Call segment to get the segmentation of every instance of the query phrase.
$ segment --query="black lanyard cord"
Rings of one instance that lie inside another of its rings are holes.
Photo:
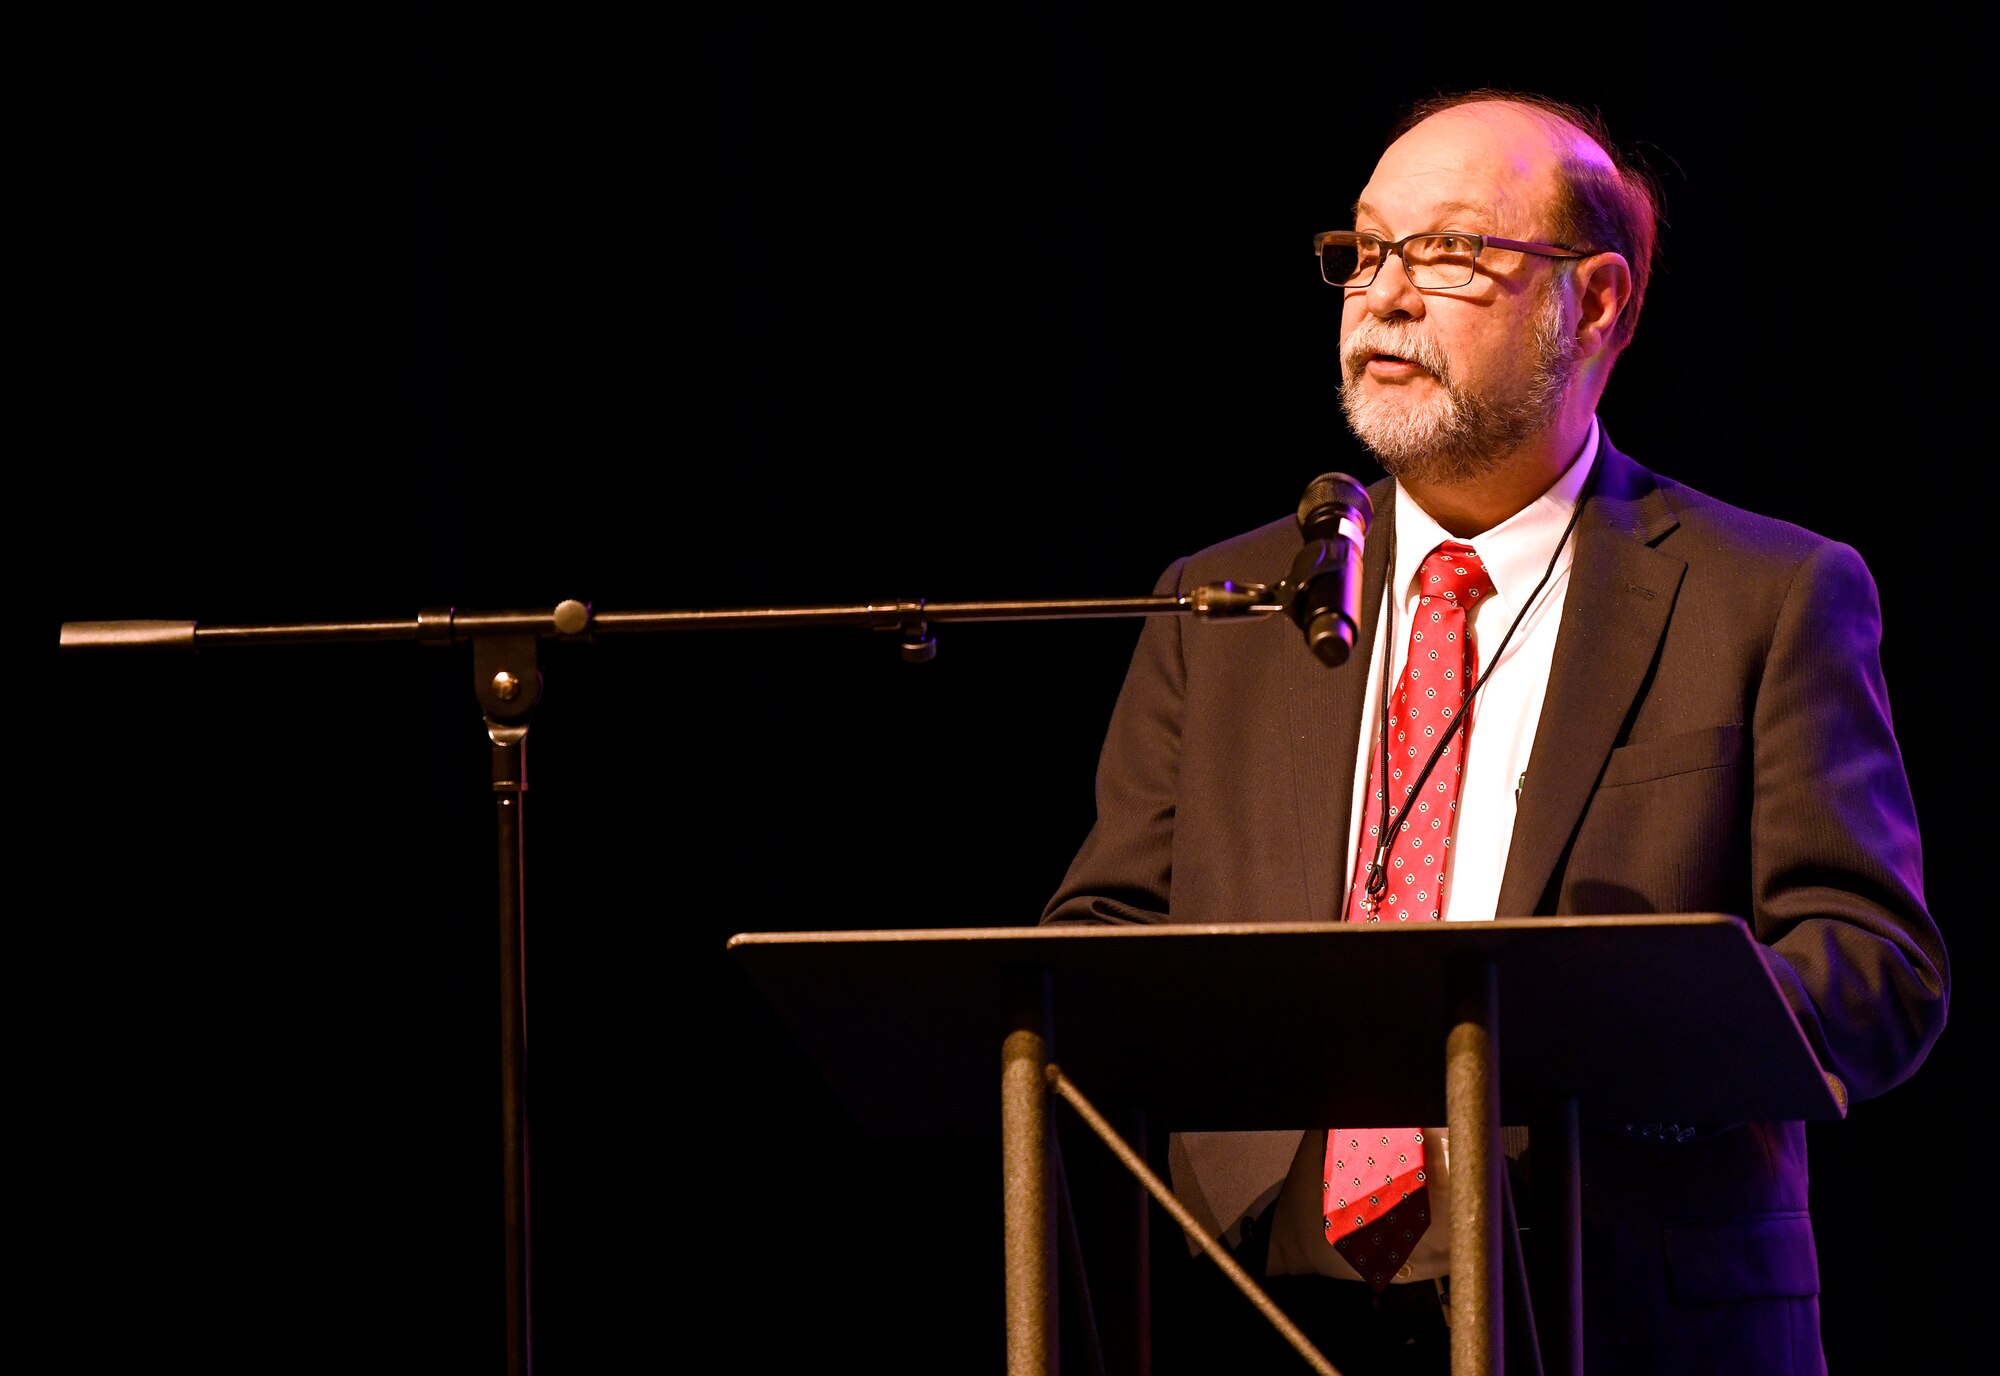
[[[1390,663],[1394,645],[1393,635],[1400,593],[1393,587],[1388,590],[1388,615],[1384,629],[1390,636],[1383,646],[1380,700],[1377,707],[1381,725],[1379,781],[1381,785],[1378,844],[1365,878],[1365,903],[1371,912],[1378,906],[1387,889],[1387,856],[1392,844],[1387,767],[1390,731]],[[1593,460],[1593,468],[1579,492],[1572,514],[1541,578],[1528,595],[1488,662],[1487,672],[1476,675],[1464,698],[1463,708],[1443,732],[1406,797],[1417,797],[1447,745],[1470,718],[1474,698],[1487,682],[1513,636],[1553,574],[1594,485],[1598,466]],[[1395,571],[1395,532],[1392,526],[1386,573],[1392,579]],[[1469,644],[1471,632],[1469,616],[1466,632]]]

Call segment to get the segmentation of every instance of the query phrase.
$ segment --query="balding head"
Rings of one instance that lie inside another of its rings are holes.
[[[1658,182],[1644,164],[1619,146],[1600,117],[1587,110],[1532,93],[1483,89],[1435,97],[1412,108],[1392,129],[1384,156],[1419,126],[1434,120],[1477,120],[1493,131],[1511,130],[1520,141],[1519,156],[1532,161],[1536,172],[1551,171],[1539,226],[1555,244],[1579,251],[1615,251],[1627,261],[1632,279],[1630,298],[1609,340],[1614,356],[1629,344],[1639,318],[1656,251],[1660,213]]]

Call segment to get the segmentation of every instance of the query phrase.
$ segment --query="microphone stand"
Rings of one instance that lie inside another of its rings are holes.
[[[491,744],[491,786],[495,801],[499,889],[501,1090],[506,1376],[531,1376],[532,1356],[528,1106],[526,1069],[524,802],[527,789],[526,738],[543,690],[538,651],[542,641],[589,642],[599,635],[754,629],[840,623],[899,633],[903,659],[918,664],[935,658],[937,623],[1184,615],[1213,620],[1249,619],[1283,611],[1298,618],[1302,600],[1291,578],[1278,585],[1223,583],[1201,585],[1189,594],[1131,598],[942,602],[917,600],[849,605],[699,610],[600,612],[585,602],[566,600],[549,612],[421,610],[413,620],[208,625],[195,621],[131,620],[63,623],[59,643],[62,651],[173,652],[306,643],[412,641],[431,647],[472,644],[474,689]]]

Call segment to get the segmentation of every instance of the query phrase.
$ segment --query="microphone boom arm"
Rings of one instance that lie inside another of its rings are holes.
[[[843,605],[644,611],[597,611],[583,601],[563,601],[552,612],[425,610],[412,620],[344,621],[217,625],[191,620],[125,620],[65,622],[60,627],[59,649],[188,650],[255,644],[415,640],[434,645],[466,643],[491,635],[525,635],[540,639],[589,640],[598,634],[775,628],[814,624],[854,624],[878,630],[922,631],[940,622],[1073,619],[1186,614],[1207,620],[1242,620],[1288,610],[1281,593],[1264,584],[1225,581],[1201,585],[1187,594],[1144,597],[933,602],[923,599]]]

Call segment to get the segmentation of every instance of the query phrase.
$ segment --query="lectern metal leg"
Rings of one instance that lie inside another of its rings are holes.
[[[1537,1248],[1540,1260],[1535,1294],[1541,1302],[1538,1323],[1543,1334],[1547,1376],[1583,1376],[1582,1271],[1582,1224],[1579,1111],[1576,1099],[1566,1099],[1533,1127],[1535,1194],[1537,1202],[1537,1228],[1548,1240]]]
[[[1050,1049],[1048,980],[1027,980],[1016,998],[1012,1026],[1003,1045],[1001,1129],[1004,1181],[1005,1294],[1008,1376],[1053,1376],[1057,1369],[1057,1319],[1054,1287],[1056,1235],[1051,1163],[1052,1147],[1046,1073]]]
[[[1059,1244],[1057,1306],[1065,1321],[1057,1335],[1058,1363],[1060,1367],[1066,1334],[1070,1352],[1081,1352],[1085,1376],[1106,1376],[1106,1366],[1089,1271],[1086,1262],[1059,1133],[1052,1133],[1054,1166],[1053,1175],[1058,1221],[1057,1229]]]
[[[1129,1199],[1129,1216],[1132,1242],[1131,1269],[1128,1278],[1131,1319],[1127,1332],[1132,1351],[1132,1370],[1135,1376],[1152,1376],[1151,1245],[1151,1218],[1150,1199],[1143,1181],[1135,1176]],[[1149,1133],[1146,1117],[1142,1111],[1133,1109],[1128,1127],[1130,1140],[1139,1144],[1142,1160]]]
[[[1498,1108],[1498,982],[1496,965],[1488,959],[1454,962],[1448,974],[1451,1026],[1446,1043],[1446,1108],[1450,1155],[1451,1370],[1454,1376],[1497,1376],[1501,1369],[1502,1338],[1500,1173],[1504,1165]]]

